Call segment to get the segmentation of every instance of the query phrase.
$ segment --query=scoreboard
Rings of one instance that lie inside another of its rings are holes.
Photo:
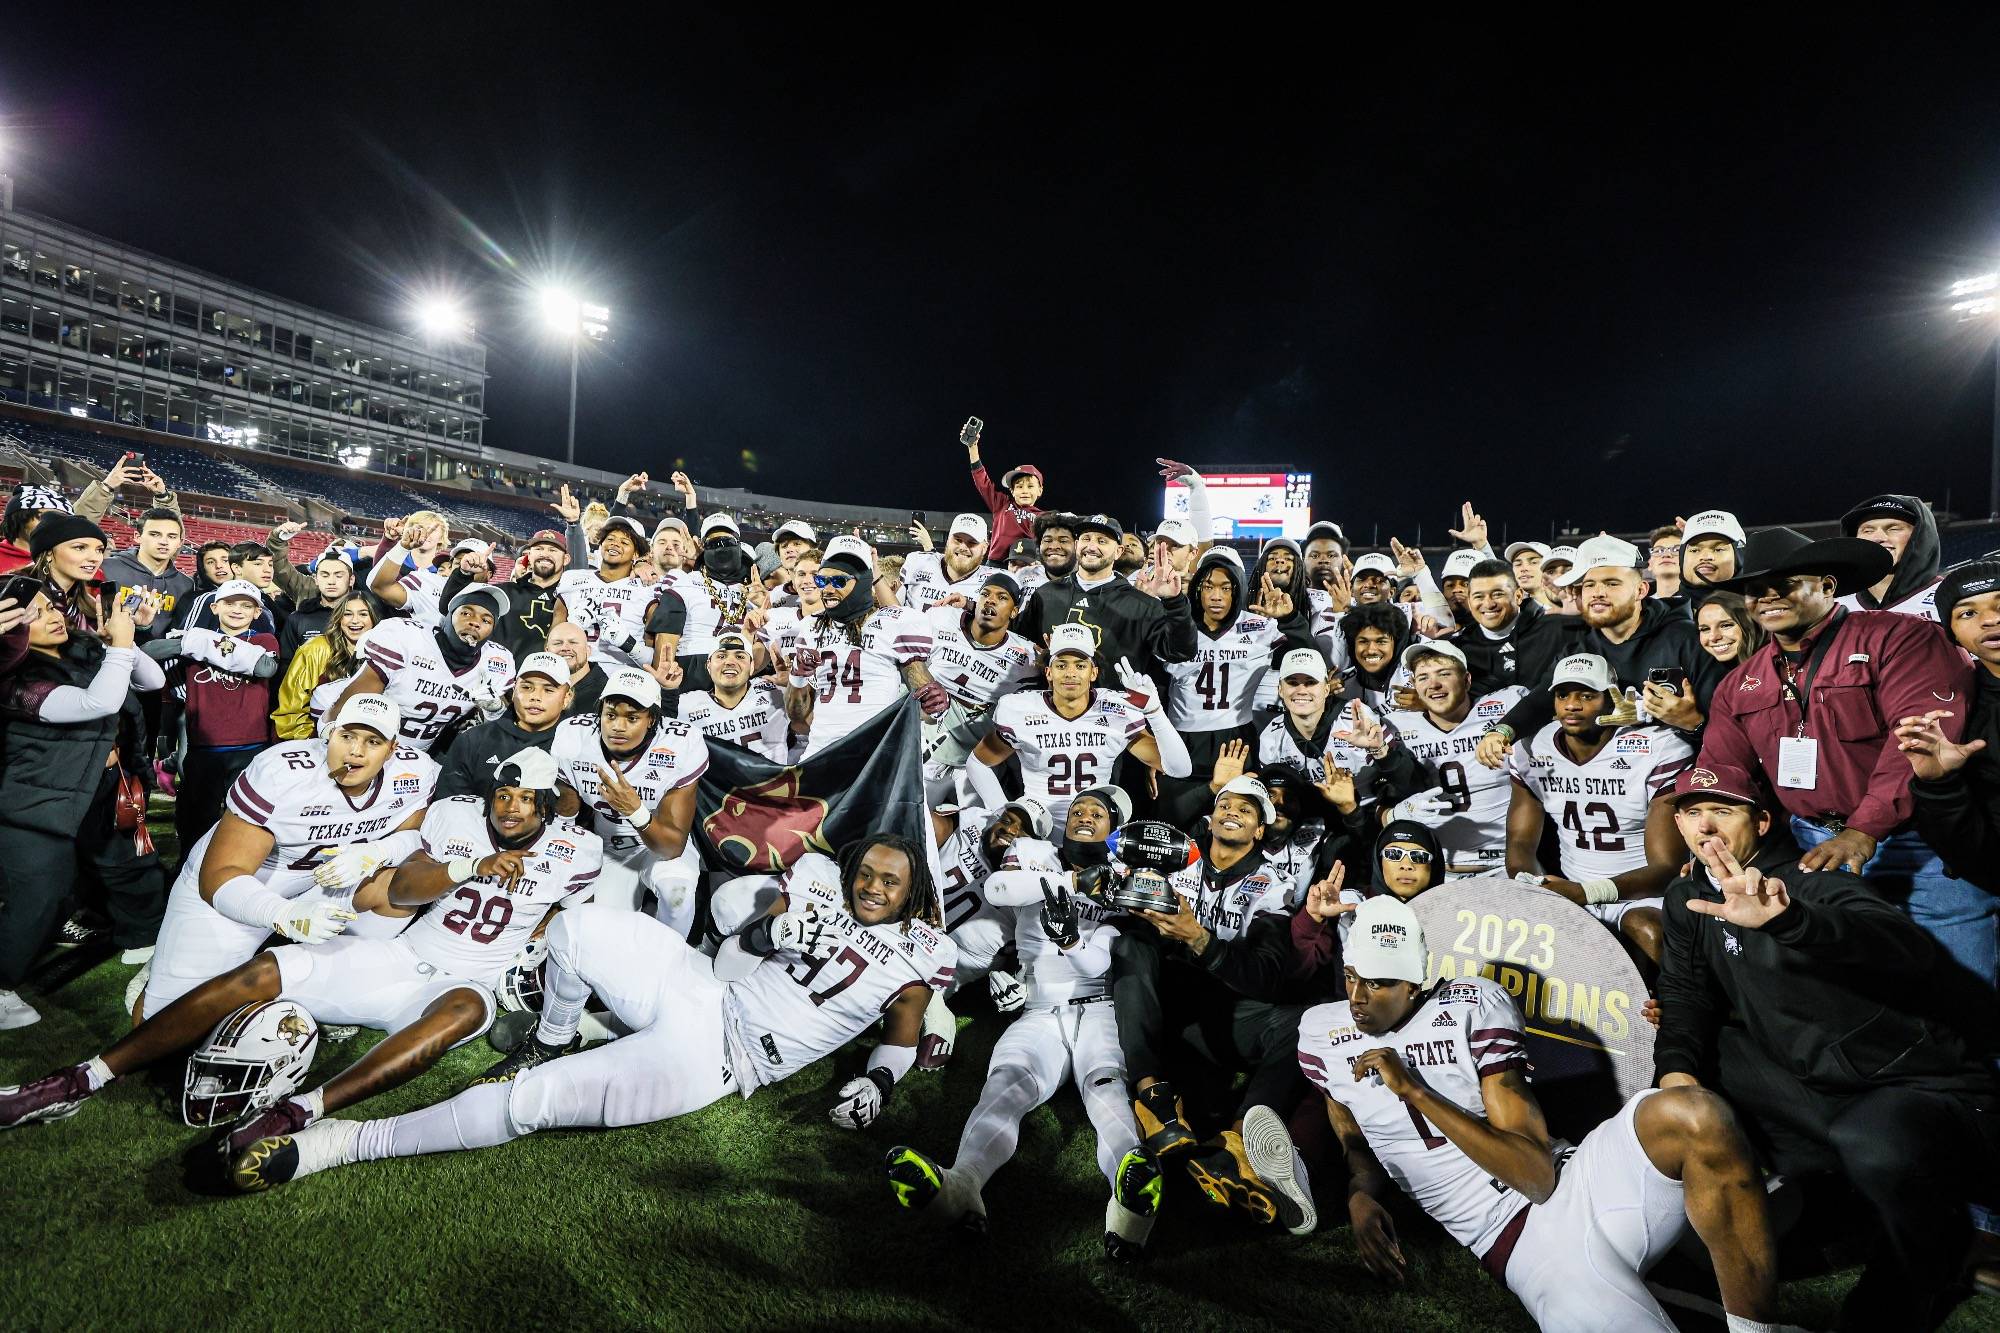
[[[1311,474],[1302,472],[1237,471],[1203,468],[1198,470],[1206,481],[1215,531],[1205,537],[1263,539],[1281,536],[1302,540],[1310,526]],[[1187,517],[1191,493],[1185,485],[1175,480],[1165,487],[1163,518]]]

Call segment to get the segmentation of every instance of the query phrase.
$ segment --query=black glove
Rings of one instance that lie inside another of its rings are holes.
[[[1060,950],[1076,946],[1080,937],[1078,909],[1066,886],[1059,884],[1053,886],[1045,876],[1039,880],[1044,902],[1041,914],[1041,923],[1046,935]]]
[[[1073,871],[1077,891],[1102,904],[1108,901],[1108,895],[1118,882],[1116,870],[1112,865],[1106,863],[1080,866]]]

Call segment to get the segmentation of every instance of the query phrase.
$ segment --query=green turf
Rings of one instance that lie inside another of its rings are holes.
[[[165,1101],[179,1074],[122,1080],[69,1120],[0,1134],[1,1329],[180,1328],[985,1328],[996,1327],[1529,1329],[1517,1305],[1444,1235],[1405,1209],[1400,1218],[1414,1282],[1392,1293],[1364,1273],[1344,1224],[1300,1241],[1211,1217],[1184,1181],[1174,1181],[1145,1267],[1114,1269],[1099,1257],[1105,1187],[1095,1168],[1093,1136],[1072,1091],[1028,1119],[1017,1156],[986,1191],[993,1234],[983,1245],[951,1238],[896,1210],[877,1167],[891,1143],[910,1142],[948,1160],[979,1088],[996,1021],[964,1024],[955,1063],[940,1075],[911,1075],[875,1128],[857,1133],[832,1128],[825,1110],[862,1058],[851,1050],[745,1102],[734,1098],[680,1121],[615,1131],[542,1134],[496,1150],[348,1167],[252,1197],[223,1196],[211,1156]],[[120,1032],[120,993],[134,969],[107,961],[51,995],[30,991],[45,1021],[0,1037],[0,1084],[86,1057]],[[447,1097],[495,1058],[482,1041],[452,1054],[425,1077],[348,1114],[394,1114]],[[1788,1286],[1786,1317],[1817,1327],[1830,1326],[1845,1278]],[[361,1053],[374,1034],[323,1048],[315,1072],[320,1078]],[[1962,1306],[1951,1329],[1995,1328],[1997,1301]]]

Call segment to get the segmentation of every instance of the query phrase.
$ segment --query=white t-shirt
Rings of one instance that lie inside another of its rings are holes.
[[[1644,832],[1651,800],[1670,789],[1679,774],[1693,762],[1694,751],[1676,730],[1657,726],[1627,727],[1608,739],[1589,763],[1575,764],[1560,740],[1560,724],[1551,721],[1509,754],[1508,772],[1538,799],[1558,826],[1561,876],[1579,883],[1614,876],[1646,866]]]

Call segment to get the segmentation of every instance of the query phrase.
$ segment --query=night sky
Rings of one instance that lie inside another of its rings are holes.
[[[1755,523],[1822,517],[1883,488],[1983,511],[1993,392],[1991,331],[1955,324],[1939,296],[1954,276],[2000,266],[2000,91],[1994,30],[1941,19],[1929,30],[1744,28],[1734,16],[1693,33],[1453,28],[1435,16],[1404,31],[1288,30],[1246,12],[1242,32],[1089,33],[1072,17],[984,33],[839,16],[814,23],[676,17],[655,27],[568,23],[612,9],[357,7],[329,16],[133,26],[122,12],[85,25],[10,18],[0,61],[0,158],[24,206],[335,312],[402,327],[413,288],[446,282],[464,293],[489,344],[488,444],[561,457],[568,366],[519,311],[535,275],[560,271],[612,307],[616,342],[584,363],[578,461],[611,467],[684,460],[698,481],[940,512],[973,501],[955,431],[969,412],[986,418],[989,462],[1041,462],[1055,503],[1157,520],[1156,453],[1204,463],[1291,463],[1316,474],[1316,514],[1437,542],[1464,495],[1515,536],[1547,536],[1551,522],[1630,528],[1720,505]]]

